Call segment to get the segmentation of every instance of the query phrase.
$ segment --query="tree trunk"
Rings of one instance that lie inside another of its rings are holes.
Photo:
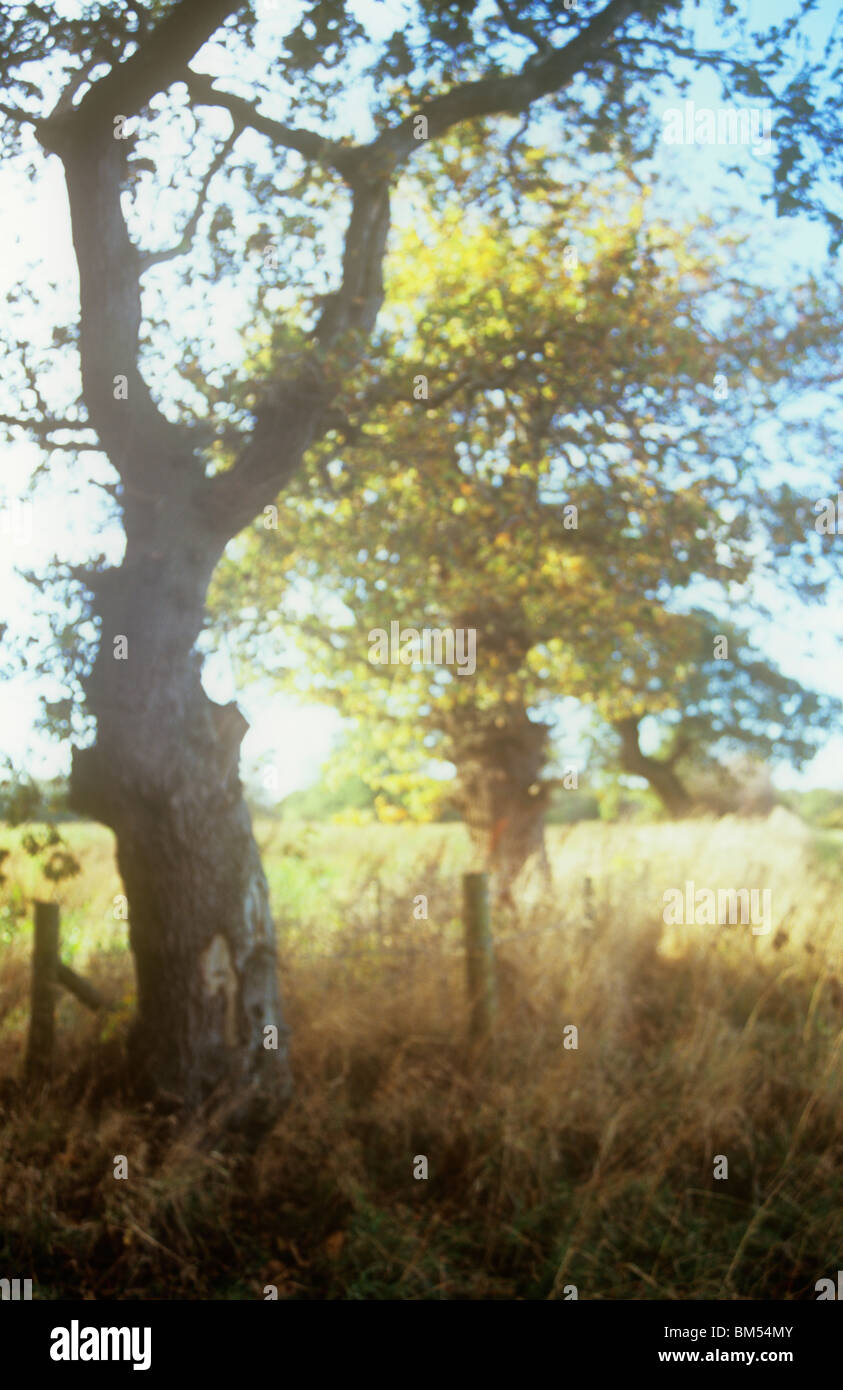
[[[102,622],[100,650],[85,689],[98,727],[95,747],[74,751],[71,782],[73,806],[112,827],[129,907],[130,937],[137,975],[137,1018],[130,1040],[131,1071],[141,1088],[173,1105],[192,1109],[210,1097],[226,1099],[235,1121],[245,1125],[269,1123],[290,1092],[288,1055],[276,971],[276,946],[266,883],[239,778],[239,746],[248,724],[234,705],[218,706],[205,695],[194,645],[202,625],[205,590],[220,547],[208,545],[203,553],[157,527],[155,550],[133,555],[131,541],[123,567],[103,573],[96,582],[94,607]]]
[[[545,880],[550,877],[544,837],[544,822],[551,788],[539,780],[546,764],[548,727],[531,722],[524,714],[458,738],[453,756],[457,766],[460,804],[479,868],[491,875],[498,901],[511,904],[514,884],[529,861],[534,858]]]
[[[633,716],[615,723],[615,728],[621,739],[621,764],[625,772],[645,778],[659,797],[669,814],[677,820],[690,814],[693,808],[693,801],[675,771],[673,762],[653,758],[643,753],[639,743],[639,720]]]

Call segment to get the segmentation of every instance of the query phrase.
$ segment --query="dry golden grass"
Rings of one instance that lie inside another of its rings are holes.
[[[67,998],[59,1011],[61,1074],[38,1098],[26,1098],[16,1085],[25,1039],[28,934],[20,927],[0,963],[0,1108],[0,1263],[6,1273],[34,1278],[41,1297],[259,1299],[272,1283],[281,1297],[318,1299],[561,1298],[572,1284],[583,1299],[812,1299],[816,1280],[837,1270],[843,1237],[843,986],[840,979],[840,840],[815,838],[782,814],[769,822],[726,821],[652,826],[583,825],[551,832],[556,887],[551,902],[525,901],[519,919],[498,923],[499,1020],[494,1047],[473,1056],[466,1045],[462,958],[458,948],[459,872],[466,851],[459,827],[323,828],[309,836],[306,857],[285,868],[279,856],[296,831],[263,826],[281,927],[283,985],[293,1037],[297,1094],[286,1114],[254,1153],[215,1148],[204,1133],[132,1112],[114,1091],[131,999],[130,958],[114,944],[125,924],[102,925],[116,884],[101,835],[91,827],[74,827],[86,869],[65,910],[84,939],[86,902],[95,944],[76,947],[89,975],[125,1004],[105,1026]],[[769,935],[754,937],[748,927],[663,927],[662,893],[689,878],[706,887],[771,887],[774,925]],[[415,921],[411,903],[420,892],[429,899],[429,920]],[[128,1155],[129,1181],[112,1178],[114,1154]],[[429,1160],[428,1181],[413,1179],[414,1155]],[[713,1179],[714,1158],[729,1157],[728,1181]],[[578,1049],[562,1046],[568,1024],[578,1027]]]

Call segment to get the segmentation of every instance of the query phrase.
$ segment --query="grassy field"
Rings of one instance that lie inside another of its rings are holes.
[[[459,912],[460,873],[469,863],[461,826],[312,827],[259,823],[278,926],[283,990],[292,1031],[297,1097],[273,1132],[248,1156],[214,1148],[197,1132],[133,1112],[113,1089],[133,1001],[125,922],[115,918],[116,877],[110,837],[93,825],[67,827],[84,872],[61,889],[64,958],[100,986],[118,1006],[103,1020],[63,997],[58,1012],[60,1067],[54,1084],[33,1099],[19,1088],[28,1010],[29,897],[51,895],[23,854],[12,854],[0,925],[0,1267],[33,1281],[40,1298],[262,1298],[268,1284],[288,1299],[564,1299],[575,1285],[580,1299],[813,1299],[816,1280],[836,1272],[843,1244],[843,928],[840,918],[843,835],[816,835],[784,811],[765,821],[723,820],[646,826],[588,823],[550,830],[553,894],[533,893],[496,925],[500,1008],[495,1046],[480,1057],[467,1049]],[[690,879],[698,886],[771,889],[772,930],[757,935],[743,925],[664,926],[663,893]],[[129,1181],[113,1179],[115,1154],[129,1158]],[[412,1177],[417,1154],[428,1157],[428,1180]],[[728,1180],[713,1177],[716,1155],[728,1158]],[[428,920],[413,917],[416,896],[427,897]],[[571,1023],[579,1030],[576,1050],[562,1045]]]

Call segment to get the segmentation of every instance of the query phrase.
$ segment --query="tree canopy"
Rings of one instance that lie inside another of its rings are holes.
[[[387,282],[388,323],[341,399],[343,441],[325,440],[277,508],[271,506],[216,572],[211,615],[255,666],[365,722],[369,774],[397,789],[396,756],[418,767],[432,755],[476,770],[462,788],[465,811],[478,815],[481,763],[519,746],[490,817],[494,826],[518,794],[536,798],[549,753],[546,737],[554,703],[564,696],[588,704],[620,737],[628,768],[664,786],[666,773],[638,750],[637,729],[643,715],[684,716],[681,744],[741,740],[770,753],[775,741],[765,730],[779,724],[778,753],[800,761],[816,746],[809,737],[833,708],[764,664],[731,622],[731,659],[714,659],[724,622],[692,605],[703,582],[726,604],[768,569],[774,534],[779,580],[820,592],[829,579],[817,538],[806,566],[803,513],[786,509],[791,493],[769,485],[769,424],[796,390],[825,379],[840,331],[839,285],[811,282],[767,292],[746,278],[745,247],[716,226],[670,227],[632,180],[616,179],[566,197],[564,211],[528,193],[529,211],[489,208],[468,217],[442,193],[399,242]],[[477,659],[451,654],[449,666],[421,651],[423,630],[472,632]],[[793,697],[792,721],[779,720],[774,703]],[[527,170],[541,169],[545,156],[538,150],[524,159]],[[763,485],[767,510],[747,505]],[[493,186],[497,161],[487,157],[487,181]]]

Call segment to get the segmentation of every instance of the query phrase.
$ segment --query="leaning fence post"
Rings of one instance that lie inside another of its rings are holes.
[[[472,1042],[487,1040],[491,1033],[496,1007],[495,966],[490,913],[488,875],[483,873],[468,873],[463,876],[463,915],[467,976],[467,989],[469,1009],[469,1037]]]
[[[33,950],[30,1024],[25,1068],[26,1078],[35,1080],[47,1078],[52,1071],[54,1036],[54,1008],[58,971],[59,945],[59,905],[51,902],[35,902],[34,907],[34,945]]]

